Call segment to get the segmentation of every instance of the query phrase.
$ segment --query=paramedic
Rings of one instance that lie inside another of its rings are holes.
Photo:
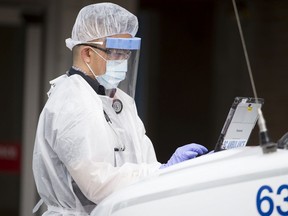
[[[166,164],[161,164],[157,161],[152,143],[146,135],[143,124],[138,116],[134,100],[135,84],[141,39],[135,37],[138,27],[138,22],[135,16],[120,6],[110,3],[100,3],[86,6],[79,13],[73,27],[71,38],[66,39],[66,45],[73,53],[73,65],[66,73],[51,81],[51,90],[47,93],[49,97],[41,113],[38,124],[33,155],[33,173],[39,195],[48,208],[45,215],[88,215],[99,202],[114,191],[155,173],[160,169],[190,159],[207,152],[204,146],[197,144],[189,144],[178,148]]]

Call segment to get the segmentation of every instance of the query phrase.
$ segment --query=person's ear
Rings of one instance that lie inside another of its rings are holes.
[[[80,53],[81,55],[82,60],[87,63],[90,63],[91,59],[90,48],[87,46],[86,46],[82,48]]]

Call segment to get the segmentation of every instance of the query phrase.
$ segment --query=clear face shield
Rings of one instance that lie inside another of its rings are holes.
[[[126,78],[119,84],[118,88],[119,88],[125,92],[133,98],[135,97],[136,85],[138,72],[138,68],[140,52],[141,39],[139,38],[132,38],[130,39],[132,43],[129,45],[130,42],[126,42],[127,44],[127,49],[130,50],[130,56],[127,63],[128,70],[127,71]]]
[[[104,74],[96,77],[99,83],[104,86],[108,95],[114,94],[117,87],[125,92],[133,98],[134,98],[135,94],[137,77],[138,65],[139,60],[141,39],[136,37],[132,38],[113,38],[107,37],[104,43],[104,47],[97,45],[100,42],[93,42],[88,44],[94,48],[94,52],[95,52],[105,60],[106,64],[106,70]],[[100,54],[99,50],[105,53],[105,58]]]

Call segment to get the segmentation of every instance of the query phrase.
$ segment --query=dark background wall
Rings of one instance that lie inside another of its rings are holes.
[[[205,145],[211,150],[216,142],[234,97],[239,96],[253,96],[247,68],[233,9],[232,1],[195,0],[191,1],[180,0],[176,3],[172,1],[156,1],[141,0],[139,13],[140,27],[139,35],[143,38],[143,42],[139,73],[140,78],[138,91],[144,91],[145,100],[140,94],[136,99],[139,108],[139,112],[146,126],[147,134],[153,141],[159,160],[165,162],[179,145],[195,142]],[[242,0],[237,2],[251,65],[257,89],[258,96],[265,99],[263,110],[271,137],[276,142],[287,130],[288,112],[287,92],[288,22],[288,2],[284,0],[276,0],[272,2],[267,0],[258,0],[252,1]],[[248,145],[258,145],[258,129],[256,125]],[[147,79],[143,82],[143,77]]]

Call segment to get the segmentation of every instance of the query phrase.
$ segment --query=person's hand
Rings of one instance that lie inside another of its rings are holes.
[[[160,168],[165,168],[170,166],[187,160],[192,159],[200,155],[204,154],[208,152],[208,149],[205,147],[199,144],[191,143],[193,144],[188,144],[177,148],[175,152],[166,164],[162,164]]]

